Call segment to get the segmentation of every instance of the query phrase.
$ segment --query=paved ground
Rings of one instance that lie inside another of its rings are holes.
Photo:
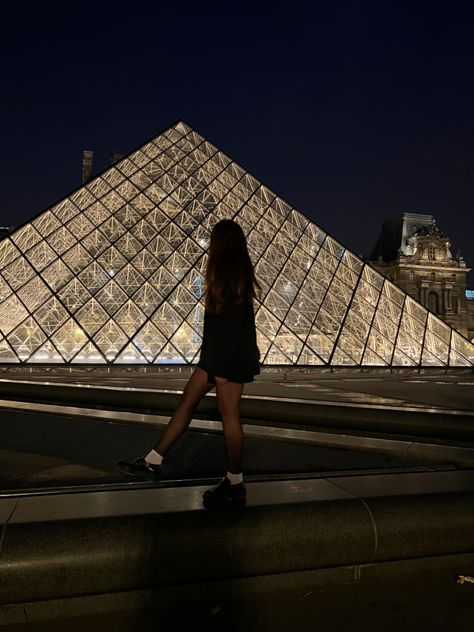
[[[186,607],[164,594],[162,599],[157,595],[155,607],[136,612],[128,612],[26,623],[1,627],[6,632],[83,632],[135,632],[139,630],[157,630],[179,632],[186,629],[198,632],[288,632],[306,632],[316,630],[327,632],[340,632],[346,630],[357,632],[471,632],[473,628],[474,610],[474,584],[456,584],[456,566],[446,567],[424,572],[419,569],[409,575],[394,577],[375,577],[369,580],[342,584],[314,586],[310,589],[286,589],[241,595],[234,587],[216,594],[211,587],[199,601],[186,601]]]
[[[378,575],[363,577],[363,581],[316,583],[304,590],[288,587],[240,593],[223,582],[217,595],[212,589],[182,607],[181,587],[176,598],[161,599],[161,607],[89,617],[31,622],[3,627],[14,632],[54,632],[58,630],[123,631],[155,628],[178,631],[187,627],[196,630],[309,630],[322,628],[327,632],[350,629],[355,631],[418,632],[471,631],[474,612],[474,584],[457,584],[455,580],[459,572],[472,576],[471,566],[460,567],[456,561],[436,560],[423,570],[423,561],[414,560],[413,573],[390,573],[378,568]],[[133,484],[113,470],[114,459],[142,454],[162,431],[152,424],[77,417],[66,414],[2,409],[0,413],[0,426],[2,437],[0,491],[54,488],[70,485],[112,485],[115,489]],[[387,372],[351,370],[283,371],[264,370],[256,382],[246,387],[247,395],[305,399],[322,402],[354,403],[385,408],[419,409],[427,413],[434,408],[474,413],[474,373],[470,369],[451,371],[409,371]],[[324,447],[287,441],[249,437],[246,444],[245,469],[249,476],[279,475],[290,477],[310,472],[316,476],[331,472],[359,473],[434,469],[455,469],[449,461],[406,458],[395,455]],[[133,371],[128,366],[94,371],[55,369],[47,374],[41,369],[3,372],[1,379],[44,381],[83,385],[90,384],[122,389],[182,390],[189,375],[189,369]],[[169,455],[167,475],[170,479],[220,476],[225,466],[221,434],[203,430],[190,430]]]
[[[54,415],[12,410],[1,414],[2,442],[0,484],[1,489],[15,489],[63,484],[119,484],[125,479],[114,471],[113,464],[117,458],[137,456],[147,451],[162,431],[156,428],[103,420],[81,419],[66,415]],[[256,396],[375,406],[380,409],[413,409],[428,413],[433,408],[474,413],[474,374],[471,369],[431,370],[387,370],[321,369],[264,369],[254,383],[245,386],[247,396]],[[387,468],[424,467],[443,464],[439,459],[431,461],[401,458],[400,454],[381,454],[254,438],[249,438],[246,445],[245,464],[248,475],[343,471]],[[75,384],[116,389],[125,389],[182,391],[192,369],[176,367],[166,369],[153,367],[142,368],[113,366],[89,368],[79,367],[4,367],[0,378],[7,389],[9,380]],[[184,437],[180,444],[170,453],[168,478],[218,477],[225,466],[221,435],[200,430]]]
[[[254,383],[246,385],[245,394],[252,395],[306,399],[321,401],[373,404],[388,406],[416,407],[422,409],[436,407],[474,412],[474,373],[472,369],[402,369],[396,370],[326,369],[272,369],[264,368]],[[96,367],[91,370],[79,367],[53,367],[49,370],[37,367],[3,367],[0,379],[44,381],[121,388],[182,390],[192,370],[187,367],[174,367],[167,369],[152,367]]]
[[[67,415],[38,413],[10,410],[0,410],[0,424],[2,439],[0,482],[0,491],[80,485],[98,485],[128,483],[132,480],[116,471],[113,465],[118,458],[134,458],[147,452],[163,430],[152,426],[72,417]],[[378,454],[369,452],[320,447],[297,442],[247,437],[245,449],[245,471],[247,476],[318,474],[341,471],[374,470],[450,467],[449,462],[443,464],[436,460],[421,460],[396,454]],[[169,453],[164,473],[165,479],[212,479],[220,476],[226,471],[222,433],[189,430]]]

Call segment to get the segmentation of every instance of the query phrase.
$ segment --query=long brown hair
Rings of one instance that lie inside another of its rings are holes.
[[[245,236],[240,225],[232,220],[221,220],[214,227],[211,234],[206,273],[205,279],[206,285],[205,303],[207,311],[219,313],[222,309],[226,300],[237,302],[245,300],[252,301],[256,296],[256,292],[260,287],[255,277],[252,263],[249,256]]]

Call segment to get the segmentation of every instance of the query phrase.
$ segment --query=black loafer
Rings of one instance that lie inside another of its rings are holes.
[[[154,480],[160,478],[161,466],[148,463],[144,457],[139,457],[132,461],[119,460],[115,463],[115,467],[121,472],[132,476],[143,477]]]
[[[246,491],[245,484],[241,483],[232,485],[226,476],[217,486],[206,491],[203,496],[203,503],[205,507],[213,507],[230,505],[241,506],[246,505]]]

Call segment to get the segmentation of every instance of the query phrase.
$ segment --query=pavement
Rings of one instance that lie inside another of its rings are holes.
[[[130,484],[130,479],[113,469],[115,461],[121,458],[132,459],[147,452],[158,439],[167,420],[163,417],[141,415],[139,422],[129,414],[110,411],[106,417],[91,410],[43,406],[48,412],[19,409],[5,407],[0,411],[0,425],[2,436],[0,490],[4,495],[8,492],[88,486],[111,486],[119,488]],[[453,470],[456,452],[417,458],[416,454],[406,452],[406,446],[389,446],[385,451],[365,442],[357,450],[349,449],[338,436],[300,431],[286,432],[280,429],[245,425],[246,441],[244,456],[246,479],[322,476],[330,472],[405,471],[442,468]],[[191,428],[170,451],[163,472],[165,480],[185,482],[202,479],[212,482],[225,472],[225,457],[222,434],[218,422],[195,420]],[[459,449],[463,455],[470,454],[474,464],[474,451]]]
[[[161,629],[238,630],[305,630],[322,624],[325,630],[394,630],[418,631],[471,630],[474,603],[470,581],[460,584],[457,578],[474,576],[474,375],[471,370],[264,370],[253,384],[246,385],[243,404],[246,441],[245,464],[248,493],[248,506],[239,513],[206,511],[200,502],[203,491],[221,475],[226,463],[213,395],[207,398],[188,431],[170,453],[162,483],[127,479],[113,469],[114,459],[141,455],[157,438],[190,373],[190,368],[87,367],[3,367],[0,382],[0,425],[2,433],[0,493],[0,626],[13,631],[52,632],[56,629],[118,631],[152,628],[159,619]]]
[[[466,431],[474,432],[474,375],[471,370],[374,372],[346,370],[281,371],[264,370],[254,383],[246,385],[243,404],[250,418],[243,419],[246,438],[245,467],[247,476],[320,475],[325,472],[444,467],[474,467],[474,439]],[[0,401],[0,422],[2,433],[0,488],[4,490],[63,487],[82,485],[119,485],[126,481],[113,467],[114,460],[142,455],[155,443],[169,417],[132,405],[132,396],[140,396],[147,406],[168,407],[177,401],[192,370],[185,368],[153,370],[116,367],[93,369],[54,367],[44,373],[38,368],[15,367],[3,373],[0,389],[11,397],[14,387],[18,389],[14,399]],[[167,478],[171,480],[215,479],[225,468],[222,438],[215,408],[215,396],[207,396],[209,406],[192,421],[192,430],[169,455]],[[441,437],[439,418],[444,419],[452,434],[447,437]],[[73,406],[77,393],[81,395],[86,405]],[[117,396],[122,396],[125,410],[118,410]],[[105,406],[108,397],[116,406]],[[397,434],[392,429],[403,422]]]
[[[431,369],[402,369],[318,368],[310,369],[264,367],[255,382],[245,385],[245,395],[252,397],[294,398],[318,402],[402,408],[426,410],[439,409],[462,411],[474,414],[474,372],[473,368]],[[188,367],[135,367],[115,365],[110,367],[45,367],[24,366],[20,367],[3,365],[0,369],[0,380],[8,389],[8,381],[60,384],[115,389],[137,389],[149,391],[164,390],[182,390],[192,370]]]

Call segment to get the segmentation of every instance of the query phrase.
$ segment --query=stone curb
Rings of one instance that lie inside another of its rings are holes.
[[[0,601],[2,605],[125,591],[151,589],[182,584],[350,566],[474,552],[474,493],[471,479],[463,485],[461,478],[450,478],[454,492],[415,493],[417,485],[408,482],[422,479],[404,479],[409,484],[404,493],[400,486],[385,495],[378,477],[371,477],[375,492],[358,498],[355,489],[360,482],[348,480],[326,481],[332,488],[327,498],[311,501],[304,497],[284,504],[251,504],[243,509],[205,511],[200,507],[157,512],[145,511],[142,503],[140,512],[125,515],[116,509],[114,515],[100,515],[100,503],[95,495],[98,515],[61,517],[61,506],[40,520],[29,521],[17,502],[4,520],[0,560]],[[250,483],[249,490],[254,485],[277,489],[278,483]],[[183,491],[170,490],[167,497],[175,500]],[[402,478],[391,477],[392,486]]]
[[[467,411],[452,411],[441,409],[423,409],[339,403],[246,396],[241,399],[241,417],[253,421],[261,420],[301,427],[337,428],[341,432],[353,430],[427,437],[433,437],[466,441],[474,441],[474,413]],[[156,413],[174,411],[181,393],[104,387],[27,383],[0,380],[0,395],[7,399],[13,399],[84,406]],[[197,414],[213,419],[217,417],[215,397],[206,395],[197,410]]]

